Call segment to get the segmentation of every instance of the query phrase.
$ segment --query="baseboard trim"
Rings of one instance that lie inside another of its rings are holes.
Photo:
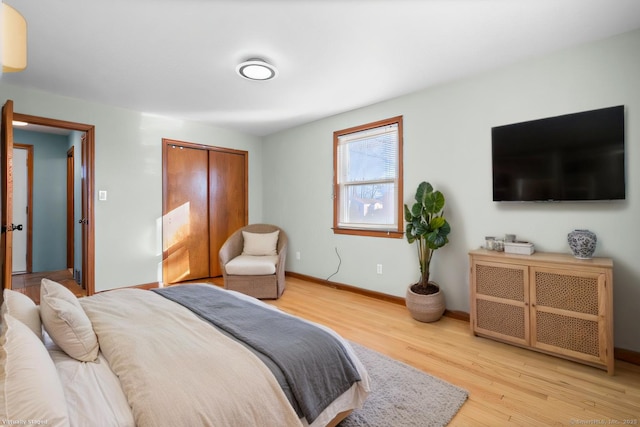
[[[468,323],[470,322],[470,314],[466,312],[460,311],[454,311],[446,309],[444,315],[451,318],[464,321]]]
[[[614,348],[614,358],[618,360],[624,361],[636,365],[640,365],[640,352],[619,348]]]
[[[149,290],[151,289],[160,287],[160,286],[159,282],[151,282],[153,283],[142,284],[140,285],[132,286],[132,288],[142,289],[145,290]]]
[[[405,305],[405,301],[404,298],[399,297],[365,289],[364,289],[349,285],[318,278],[298,273],[286,271],[285,275],[288,276],[340,290],[347,291],[397,304],[401,305]]]
[[[405,298],[390,295],[375,291],[359,288],[354,286],[326,280],[298,273],[286,271],[286,275],[292,277],[341,290],[352,292],[366,296],[394,303],[401,305],[405,305]],[[618,360],[637,365],[640,365],[640,352],[619,348],[614,348],[614,358]],[[451,318],[468,322],[470,321],[470,314],[463,311],[454,311],[446,309],[444,316]]]
[[[405,298],[386,294],[380,292],[359,288],[354,286],[318,278],[298,273],[286,271],[286,275],[292,277],[337,289],[351,292],[404,306],[405,304]],[[469,322],[470,321],[470,317],[468,313],[460,311],[445,310],[444,316]]]

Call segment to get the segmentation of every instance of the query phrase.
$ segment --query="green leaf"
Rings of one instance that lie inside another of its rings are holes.
[[[441,217],[436,217],[432,218],[431,223],[430,221],[429,227],[433,230],[441,228],[442,226],[446,224],[446,220],[445,218],[440,216]]]
[[[445,223],[439,228],[439,233],[446,236],[447,235],[450,233],[451,229],[449,224],[445,219]]]
[[[412,206],[411,210],[411,213],[414,219],[415,218],[419,218],[421,217],[422,209],[422,204],[420,203],[416,203]]]
[[[432,249],[436,249],[441,247],[448,243],[448,239],[447,237],[450,232],[450,225],[446,222],[439,228],[433,231],[427,236],[427,240],[428,244]]]
[[[430,233],[426,236],[428,245],[431,249],[437,249],[443,246],[447,243],[447,238],[436,231]]]
[[[414,234],[418,236],[423,236],[429,232],[430,231],[427,225],[421,222],[416,223],[413,224],[414,230]]]
[[[412,220],[412,216],[411,212],[406,204],[404,206],[404,211],[405,221],[409,222]]]
[[[406,230],[405,234],[406,238],[409,243],[415,243],[413,242],[417,239],[415,237],[413,228],[414,228],[412,223],[407,223],[405,229]]]
[[[439,212],[443,209],[445,202],[444,195],[439,191],[435,191],[437,192],[429,193],[425,199],[425,206],[426,210],[430,213],[435,214]]]
[[[423,204],[424,199],[426,194],[433,192],[433,188],[430,183],[424,182],[424,181],[419,184],[419,185],[417,189],[415,199],[418,203]]]

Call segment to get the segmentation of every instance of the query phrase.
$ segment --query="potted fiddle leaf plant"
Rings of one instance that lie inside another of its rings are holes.
[[[444,294],[437,283],[430,280],[430,265],[434,252],[448,243],[448,238],[451,228],[444,215],[445,196],[439,191],[435,191],[429,182],[421,182],[418,186],[415,197],[415,202],[410,210],[405,203],[404,208],[406,227],[406,237],[408,242],[416,245],[420,270],[420,278],[418,282],[409,286],[406,295],[406,306],[414,319],[424,322],[431,322],[439,320],[445,311],[445,303]]]

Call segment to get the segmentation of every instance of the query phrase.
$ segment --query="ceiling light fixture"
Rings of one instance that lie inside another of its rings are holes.
[[[2,72],[16,72],[24,70],[27,65],[27,26],[25,18],[17,11],[6,3],[1,3],[0,18],[2,21],[2,29],[0,35],[0,60],[2,64]]]
[[[236,68],[236,72],[245,79],[262,81],[274,79],[278,75],[278,71],[274,66],[269,64],[262,59],[254,58],[241,63]]]

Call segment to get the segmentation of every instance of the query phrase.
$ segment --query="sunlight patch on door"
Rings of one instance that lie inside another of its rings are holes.
[[[167,283],[172,283],[177,282],[186,277],[190,274],[189,252],[187,244],[191,233],[190,226],[190,203],[187,202],[182,205],[174,209],[163,216],[163,261],[167,268],[168,277],[165,278]]]

